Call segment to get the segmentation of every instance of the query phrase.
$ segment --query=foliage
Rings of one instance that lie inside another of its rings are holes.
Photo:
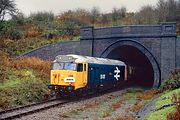
[[[94,7],[90,10],[78,8],[76,10],[72,10],[66,11],[56,16],[51,12],[41,12],[33,13],[26,17],[24,14],[19,12],[14,15],[8,20],[0,22],[0,41],[1,39],[0,46],[0,50],[7,52],[12,56],[16,56],[23,53],[33,49],[47,44],[59,42],[63,40],[71,40],[80,35],[80,28],[86,26],[91,26],[91,25],[99,27],[118,25],[144,24],[158,24],[162,22],[173,21],[177,21],[177,33],[180,34],[180,22],[178,14],[180,11],[178,11],[180,6],[180,2],[177,0],[159,0],[156,6],[149,6],[151,5],[143,6],[138,12],[127,12],[126,7],[117,8],[113,8],[110,13],[101,13],[99,7]],[[8,0],[12,2],[15,9],[16,7],[14,1]],[[4,0],[0,1],[3,2]]]
[[[1,76],[2,81],[0,81],[0,93],[1,91],[0,98],[0,108],[2,108],[2,109],[16,106],[21,105],[28,104],[31,102],[35,102],[43,100],[43,98],[45,94],[49,94],[49,89],[48,91],[47,85],[49,82],[50,75],[49,73],[51,66],[51,62],[49,61],[44,61],[38,58],[23,58],[19,59],[11,60],[2,53],[3,57],[3,66],[1,66],[1,69],[0,74],[3,74],[3,77]]]
[[[168,90],[172,90],[176,89],[180,87],[180,70],[178,69],[173,72],[171,74],[168,80],[167,79],[165,83],[164,81],[164,83],[161,87],[162,92],[163,91]]]
[[[8,76],[4,82],[0,85],[0,93],[1,91],[0,100],[0,107],[3,108],[14,107],[18,105],[22,105],[27,104],[31,102],[35,102],[40,101],[43,99],[43,95],[48,94],[48,90],[46,89],[47,85],[43,81],[36,77],[32,70],[23,69],[21,70],[17,70],[13,69],[8,72]]]
[[[5,53],[1,51],[0,52],[0,82],[4,82],[2,81],[6,78],[8,69],[9,63],[8,55]]]
[[[145,91],[143,95],[141,95],[137,96],[137,99],[142,100],[149,100],[153,98],[156,94],[160,93],[160,91],[158,90],[148,90],[150,91]]]
[[[172,104],[174,103],[170,100],[173,98],[173,94],[179,95],[180,91],[180,89],[175,89],[177,90],[168,91],[164,92],[156,101],[155,106],[156,104],[155,109],[156,111],[150,113],[149,116],[148,115],[146,119],[149,120],[155,120],[160,118],[164,120],[166,120],[166,116],[170,113],[174,113],[175,111],[175,107],[171,106],[167,107],[162,107],[165,105]]]
[[[49,73],[49,72],[51,69],[51,62],[49,61],[44,61],[38,58],[32,57],[30,58],[22,58],[14,60],[11,63],[11,68],[15,68],[16,70],[27,69],[33,69],[37,74],[38,72],[38,77],[42,78],[43,80],[43,78],[47,79],[45,78],[50,78]]]
[[[32,14],[28,17],[32,18],[34,21],[53,21],[54,19],[54,14],[51,12],[39,12],[35,13],[30,13]]]
[[[180,95],[178,94],[173,94],[172,101],[176,106],[176,111],[173,113],[169,113],[167,116],[167,120],[179,120],[180,116]]]
[[[5,52],[8,53],[10,53],[8,54],[12,57],[20,55],[33,49],[49,44],[56,43],[63,41],[62,39],[50,39],[50,40],[35,38],[27,38],[23,39],[14,41],[9,39],[6,40],[2,40],[0,43],[0,49]],[[70,38],[63,38],[65,40]]]
[[[16,5],[14,0],[1,0],[0,3],[0,24],[3,20],[4,22],[5,17],[8,15],[12,16],[17,13]]]

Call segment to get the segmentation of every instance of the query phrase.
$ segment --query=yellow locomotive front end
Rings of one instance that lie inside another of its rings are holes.
[[[62,58],[62,56],[55,60],[52,66],[50,81],[49,89],[53,90],[56,94],[64,96],[70,94],[79,89],[84,88],[87,84],[87,65],[89,64],[83,63],[75,63],[75,61],[70,57],[68,57]]]

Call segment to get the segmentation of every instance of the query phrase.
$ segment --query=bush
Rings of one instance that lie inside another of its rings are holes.
[[[9,37],[11,40],[18,40],[22,38],[24,37],[22,36],[24,36],[22,31],[14,29],[11,31],[10,30]]]
[[[7,75],[7,73],[9,62],[8,55],[5,53],[1,51],[0,52],[0,82],[3,82]]]
[[[180,87],[180,69],[177,69],[173,72],[172,72],[168,80],[166,80],[166,82],[162,85],[160,89],[163,91],[166,90],[172,90],[176,89]]]
[[[49,94],[49,92],[47,88],[47,83],[45,84],[42,80],[35,76],[35,73],[31,70],[26,69],[18,70],[13,69],[8,72],[8,77],[7,77],[5,82],[1,85],[0,86],[0,93],[1,91],[0,98],[0,106],[1,108],[5,108],[14,107],[20,105],[28,104],[32,102],[38,102],[42,100],[43,100],[43,96],[46,94]]]
[[[1,77],[0,75],[1,78],[3,74],[3,83],[1,80],[0,89],[0,108],[6,108],[13,107],[15,106],[28,104],[32,102],[35,102],[43,100],[44,96],[44,95],[49,94],[49,90],[48,90],[47,86],[49,82],[50,75],[51,63],[50,61],[44,61],[38,58],[32,57],[34,58],[24,58],[12,60],[9,61],[9,60],[5,53],[1,52],[0,57],[2,59],[0,68],[3,69],[0,71]]]
[[[30,19],[31,18],[35,21],[50,21],[54,20],[54,14],[51,12],[36,12],[38,13],[34,13],[30,15]]]
[[[10,20],[8,21],[3,22],[2,27],[1,25],[2,29],[1,27],[2,30],[0,30],[1,39],[4,39],[2,38],[6,39],[17,40],[22,38],[23,36],[23,32],[19,29],[17,29],[16,22],[17,21]]]
[[[173,94],[172,101],[176,106],[175,109],[176,107],[176,111],[173,113],[169,113],[167,116],[167,120],[179,120],[180,118],[180,96],[177,94]]]
[[[47,78],[51,77],[48,75],[50,75],[49,73],[51,69],[51,62],[49,61],[44,61],[39,58],[33,57],[29,58],[23,58],[17,59],[12,61],[11,66],[13,68],[18,69],[16,70],[26,69],[30,69],[34,70],[37,74],[37,75],[43,79],[43,78]]]
[[[59,36],[59,32],[55,29],[53,30],[47,30],[47,31],[43,33],[43,37],[47,39],[53,39],[55,37]]]

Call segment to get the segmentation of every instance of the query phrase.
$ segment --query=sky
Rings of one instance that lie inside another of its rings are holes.
[[[101,12],[105,13],[110,12],[111,12],[114,7],[119,8],[123,6],[126,7],[128,12],[135,12],[139,10],[142,6],[147,5],[151,5],[155,6],[158,0],[16,0],[17,8],[26,15],[28,15],[31,13],[37,12],[40,11],[50,11],[57,15],[65,11],[70,10],[74,10],[77,8],[84,8],[88,10],[92,9],[94,6],[99,8]]]

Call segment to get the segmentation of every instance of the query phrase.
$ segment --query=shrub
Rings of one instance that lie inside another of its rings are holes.
[[[9,36],[10,39],[14,40],[18,40],[22,38],[24,37],[22,36],[24,36],[22,31],[16,29],[12,29],[14,30],[10,31]]]
[[[13,69],[8,72],[8,77],[7,77],[5,82],[1,85],[0,86],[0,93],[1,91],[0,98],[0,107],[3,108],[7,108],[16,106],[21,105],[27,104],[31,102],[35,102],[43,100],[43,96],[46,94],[49,94],[49,92],[47,88],[47,84],[45,84],[42,80],[35,76],[35,73],[31,70],[26,69],[18,70]]]
[[[38,13],[33,13],[30,15],[30,19],[31,18],[35,21],[50,21],[54,20],[54,14],[51,12],[36,12]]]
[[[43,33],[43,37],[45,37],[47,39],[53,39],[55,37],[59,36],[59,32],[55,29],[53,30],[48,30]]]
[[[1,64],[0,68],[4,69],[0,71],[1,76],[4,75],[2,84],[0,84],[0,108],[7,108],[16,106],[21,105],[28,104],[32,102],[40,101],[44,99],[44,95],[49,94],[49,89],[48,91],[47,85],[49,82],[50,73],[51,63],[50,61],[44,61],[38,58],[32,57],[34,58],[23,58],[11,60],[10,59],[10,62],[8,57],[5,53],[1,52],[0,51]]]
[[[33,25],[27,29],[25,33],[25,37],[28,38],[37,37],[41,35],[41,29],[38,27]]]
[[[177,94],[173,94],[172,101],[176,106],[176,111],[173,113],[169,113],[167,116],[167,120],[179,120],[180,118],[180,96]]]
[[[0,52],[0,82],[3,82],[7,75],[7,72],[9,63],[9,59],[7,54],[1,51]]]
[[[163,91],[166,90],[172,90],[176,89],[180,87],[180,69],[177,69],[173,72],[172,72],[168,80],[162,85],[160,89]]]
[[[12,62],[11,66],[16,69],[18,70],[25,69],[31,69],[38,73],[37,75],[42,78],[46,78],[48,77],[49,79],[49,74],[51,67],[51,62],[49,61],[45,61],[39,58],[33,57],[29,58],[23,58],[17,59],[13,61]]]
[[[158,90],[147,90],[149,91],[145,91],[144,94],[140,95],[139,94],[136,98],[139,100],[149,100],[153,98],[153,97],[161,91]]]

